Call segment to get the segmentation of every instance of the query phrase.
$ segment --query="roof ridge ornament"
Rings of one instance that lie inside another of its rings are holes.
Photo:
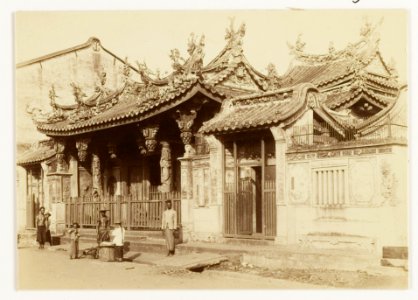
[[[266,68],[267,72],[267,79],[268,89],[270,90],[279,89],[281,86],[281,82],[280,77],[277,72],[276,66],[272,63],[269,63]]]
[[[83,106],[84,104],[83,98],[88,96],[82,91],[82,90],[79,85],[74,82],[71,82],[70,85],[71,86],[73,90],[73,94],[75,98],[75,100],[78,105],[79,106]]]
[[[228,43],[227,44],[227,48],[231,49],[233,51],[233,55],[236,56],[240,55],[242,52],[243,38],[245,35],[246,29],[246,25],[243,21],[237,30],[234,29],[234,22],[235,18],[230,18],[230,24],[229,28],[226,29],[225,39]]]

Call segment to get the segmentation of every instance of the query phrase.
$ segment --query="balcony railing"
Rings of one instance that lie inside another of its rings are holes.
[[[367,144],[377,142],[382,142],[397,141],[406,142],[408,133],[406,125],[392,123],[388,122],[373,127],[369,127],[368,133],[363,135],[356,134],[354,131],[347,131],[344,138],[338,135],[333,128],[326,123],[312,125],[294,126],[291,138],[292,143],[291,147],[298,148],[298,147],[327,145],[342,144]]]

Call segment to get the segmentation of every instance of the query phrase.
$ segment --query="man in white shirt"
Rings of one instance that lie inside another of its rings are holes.
[[[122,226],[122,222],[118,221],[116,223],[115,221],[116,228],[112,231],[111,235],[113,236],[113,241],[112,241],[115,245],[115,257],[117,261],[123,261],[123,251],[125,234],[125,230]]]
[[[162,219],[162,230],[164,231],[167,248],[168,252],[167,251],[167,256],[171,256],[174,255],[175,251],[174,236],[174,232],[177,228],[177,215],[176,211],[172,208],[172,204],[171,200],[167,200],[166,205],[167,209],[163,212]]]

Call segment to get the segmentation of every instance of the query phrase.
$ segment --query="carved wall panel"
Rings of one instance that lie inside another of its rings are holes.
[[[376,168],[376,158],[366,158],[362,159],[350,160],[349,165],[349,170],[350,178],[349,182],[350,194],[350,200],[351,204],[358,205],[373,205],[373,199],[376,193],[376,176],[375,172]]]
[[[287,184],[288,196],[292,204],[293,203],[307,203],[309,200],[309,195],[311,190],[310,183],[310,170],[309,163],[293,163],[288,165],[288,171]]]

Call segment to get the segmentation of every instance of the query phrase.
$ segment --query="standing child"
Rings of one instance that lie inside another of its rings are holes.
[[[117,261],[123,261],[123,250],[124,244],[125,230],[122,226],[122,222],[118,221],[116,223],[115,221],[116,228],[112,231],[111,235],[113,236],[113,241],[112,241],[115,245],[115,256]]]
[[[73,224],[72,228],[68,230],[68,232],[70,236],[70,259],[76,259],[78,258],[79,244],[79,238],[80,236],[78,230],[79,226],[78,223],[73,223]]]

